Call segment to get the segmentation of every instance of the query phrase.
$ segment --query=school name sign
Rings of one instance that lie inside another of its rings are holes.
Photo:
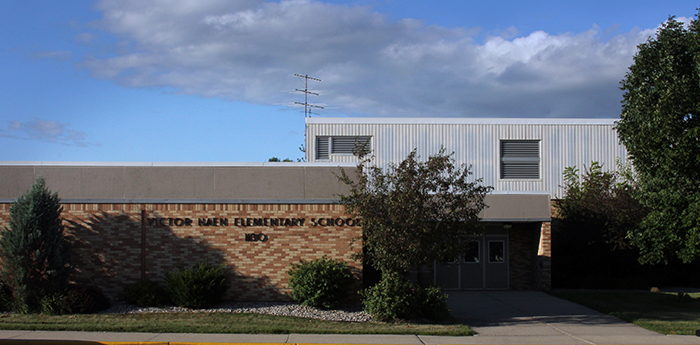
[[[315,227],[352,227],[361,226],[361,218],[231,218],[199,218],[195,219],[189,218],[170,218],[152,217],[154,218],[146,218],[148,226],[167,227],[189,227],[193,226],[210,227],[227,227],[231,226],[236,227],[302,227],[306,226]]]

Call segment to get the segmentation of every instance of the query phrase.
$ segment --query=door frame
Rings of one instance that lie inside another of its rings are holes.
[[[433,282],[436,286],[438,282],[438,270],[445,274],[456,275],[457,287],[443,287],[443,290],[506,290],[510,288],[510,263],[509,228],[504,227],[501,222],[496,224],[488,224],[485,231],[480,234],[465,237],[463,241],[477,241],[479,244],[479,263],[468,262],[464,262],[463,254],[460,254],[456,262],[447,264],[456,268],[456,270],[446,269],[445,265],[441,265],[435,262],[433,268],[434,278]],[[481,266],[481,287],[462,287],[462,277],[463,273],[462,265],[474,265],[476,264]],[[503,241],[504,245],[504,261],[500,263],[489,262],[489,242]],[[493,273],[493,270],[486,272],[489,267],[502,268],[497,266],[489,266],[492,265],[504,265],[502,274],[500,278],[505,280],[505,287],[487,287],[490,280],[487,280],[488,273]],[[450,281],[456,277],[451,276]]]

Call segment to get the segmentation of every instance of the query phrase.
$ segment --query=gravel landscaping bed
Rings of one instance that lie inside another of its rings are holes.
[[[218,304],[214,307],[202,309],[192,309],[177,307],[165,307],[161,308],[151,307],[140,307],[123,303],[113,303],[112,307],[99,313],[115,313],[126,314],[149,313],[172,313],[176,312],[183,313],[254,313],[285,316],[291,316],[334,321],[361,322],[374,322],[371,316],[364,312],[360,304],[348,306],[342,309],[332,310],[320,310],[315,308],[303,306],[297,303],[287,302],[229,302]]]

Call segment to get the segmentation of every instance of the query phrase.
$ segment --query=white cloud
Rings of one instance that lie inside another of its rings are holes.
[[[63,145],[83,147],[94,146],[98,146],[99,144],[87,141],[86,134],[80,131],[69,129],[67,124],[39,119],[35,119],[27,122],[13,121],[7,121],[5,129],[0,127],[0,137],[27,140],[38,140],[53,143],[58,143]]]
[[[466,28],[451,29],[427,25],[415,20],[392,21],[368,7],[337,5],[308,0],[269,2],[261,0],[232,1],[224,0],[104,0],[97,5],[103,12],[101,28],[121,40],[108,56],[94,56],[83,63],[96,77],[111,79],[130,87],[169,87],[188,94],[264,104],[288,104],[301,100],[300,96],[281,92],[301,87],[298,79],[290,77],[294,73],[308,74],[324,81],[311,85],[322,94],[310,100],[337,108],[340,113],[373,116],[572,117],[610,117],[619,115],[621,94],[618,86],[632,60],[637,45],[653,34],[653,30],[637,31],[610,37],[596,27],[579,34],[553,35],[540,31],[519,37],[516,28],[509,28],[502,36],[474,39],[478,29]]]

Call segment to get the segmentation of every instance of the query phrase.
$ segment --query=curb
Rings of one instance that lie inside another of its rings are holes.
[[[290,343],[227,343],[205,342],[143,342],[135,341],[131,342],[127,341],[123,342],[112,342],[90,341],[62,340],[0,340],[0,345],[235,345],[313,345],[325,345],[323,344],[312,344]],[[340,344],[332,344],[336,345]]]

